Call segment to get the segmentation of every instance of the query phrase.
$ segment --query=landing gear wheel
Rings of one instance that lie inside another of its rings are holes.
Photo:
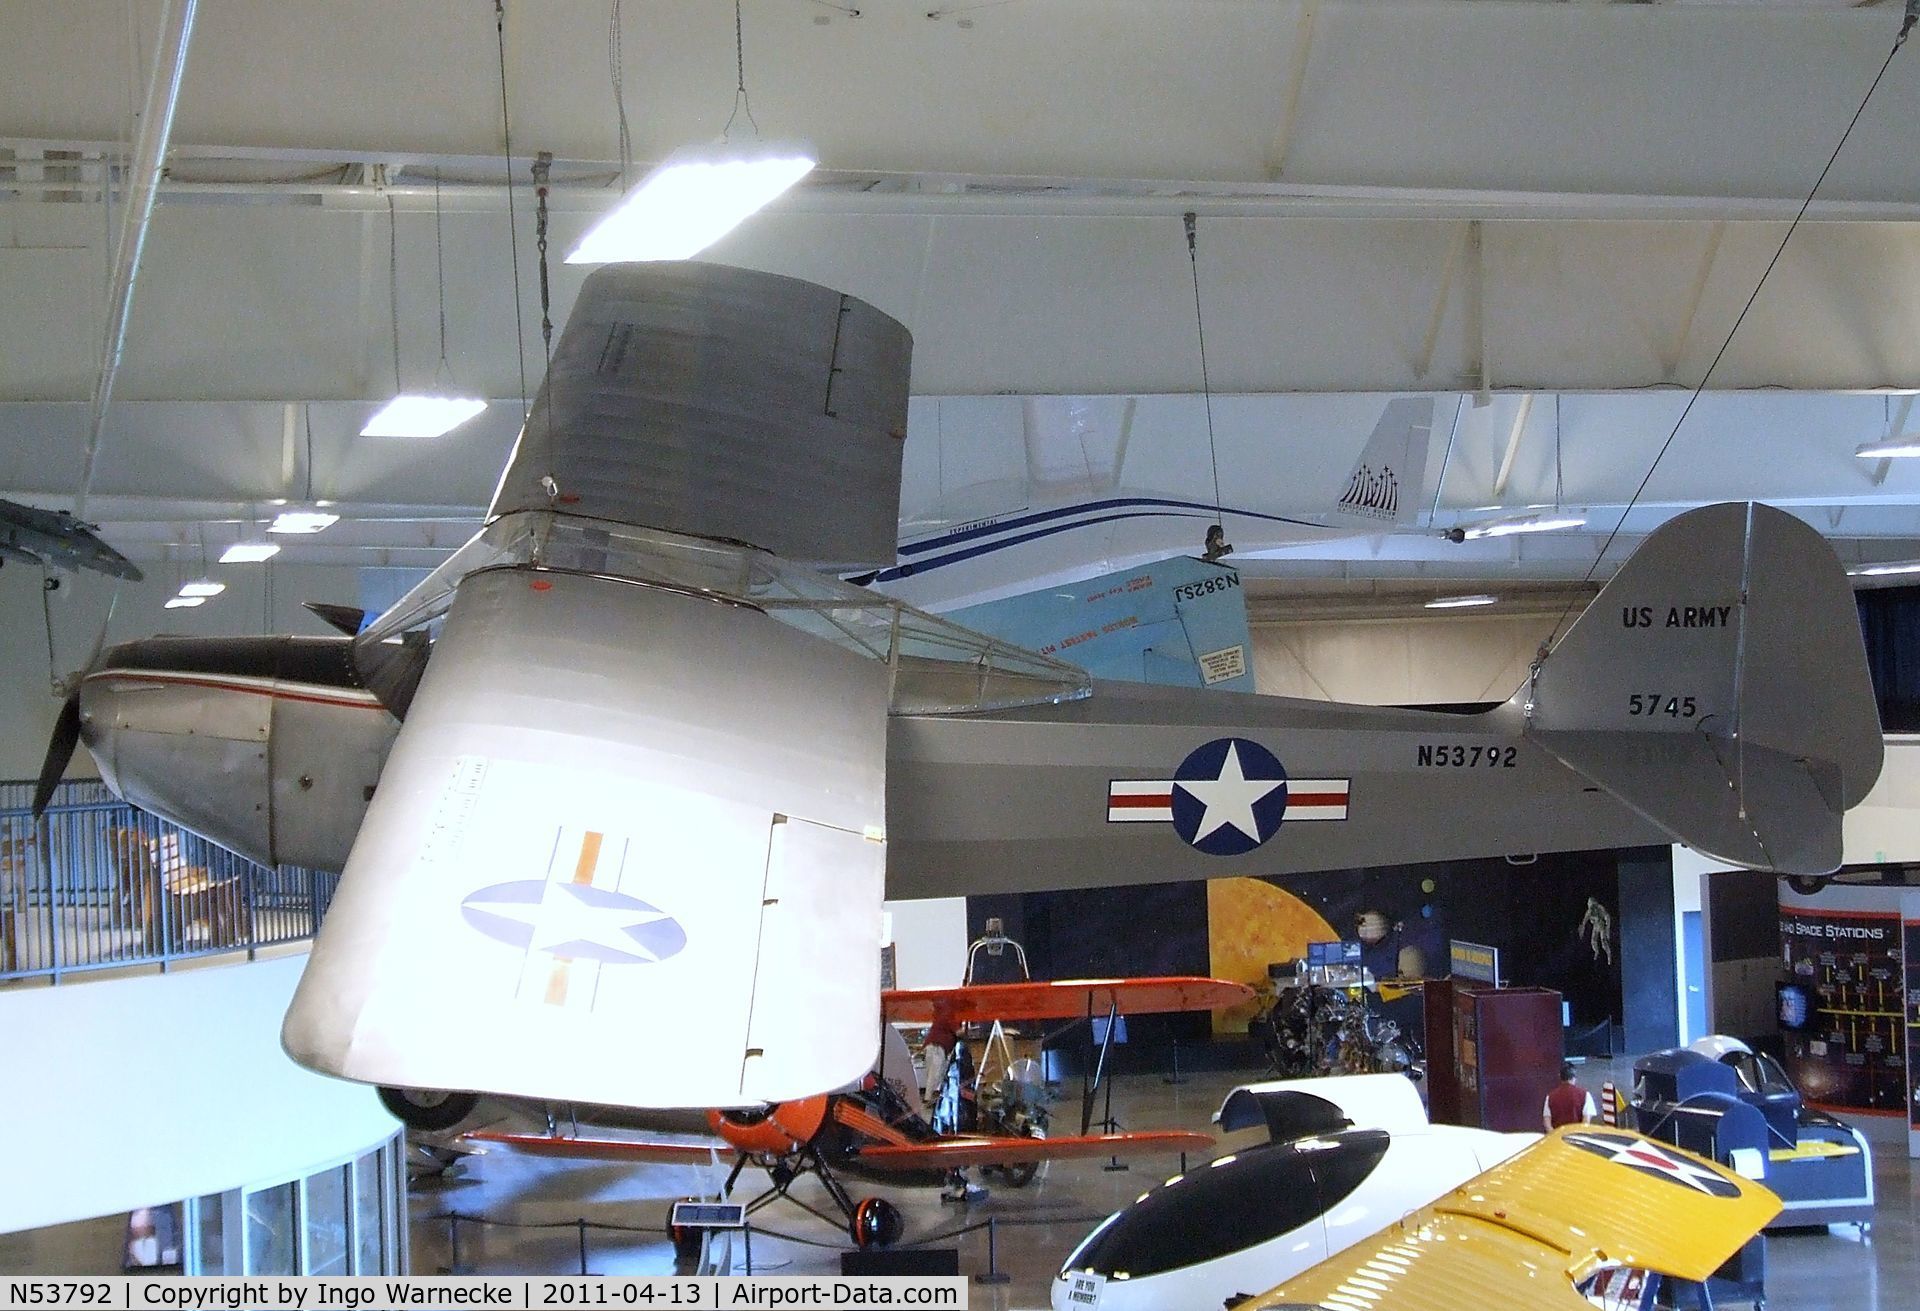
[[[1027,1161],[1001,1167],[1006,1183],[1012,1188],[1022,1188],[1028,1185],[1036,1175],[1039,1162]]]
[[[1830,876],[1808,875],[1789,875],[1786,880],[1790,888],[1797,894],[1808,896],[1816,895],[1824,890],[1830,882]]]
[[[436,1132],[452,1129],[471,1114],[477,1106],[478,1097],[475,1093],[399,1088],[380,1085],[377,1092],[383,1105],[409,1128],[419,1131]]]
[[[862,1250],[874,1247],[887,1247],[898,1241],[904,1230],[904,1221],[901,1213],[897,1207],[883,1199],[871,1197],[863,1200],[856,1205],[849,1223],[850,1232],[855,1245]]]

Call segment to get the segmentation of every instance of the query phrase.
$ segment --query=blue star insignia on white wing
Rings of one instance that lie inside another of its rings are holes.
[[[675,954],[686,945],[686,933],[669,914],[638,898],[584,884],[523,880],[482,888],[464,899],[460,908],[467,923],[495,941],[559,958],[594,960],[608,964],[654,963]]]

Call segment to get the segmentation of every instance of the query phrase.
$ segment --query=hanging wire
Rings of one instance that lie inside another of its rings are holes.
[[[609,75],[617,122],[617,144],[620,167],[619,181],[622,192],[626,189],[632,162],[631,134],[624,95],[624,66],[622,32],[622,0],[611,0],[609,20]]]
[[[1920,15],[1920,0],[1908,0],[1903,24],[1886,57],[1858,105],[1752,291],[1669,432],[1583,578],[1583,583],[1591,583],[1614,543],[1727,352],[1813,202],[1897,54],[1901,50]],[[1546,641],[1548,646],[1555,640],[1579,602],[1571,602]]]
[[[1215,519],[1205,537],[1203,556],[1211,561],[1231,552],[1231,545],[1225,542],[1217,454],[1208,362],[1205,341],[1201,296],[1197,270],[1197,215],[1188,211],[1183,217],[1192,283],[1212,478]]]
[[[511,135],[504,33],[504,0],[495,0],[496,29],[503,142],[503,160],[507,194],[507,209],[509,220],[511,275],[513,293],[516,346],[524,423],[529,416],[522,304],[519,274],[517,236],[517,220],[514,201]]]
[[[1887,74],[1887,67],[1893,66],[1893,59],[1907,43],[1907,32],[1912,31],[1914,6],[1908,2],[1908,16],[1901,30],[1901,35],[1893,37],[1893,48],[1887,51],[1887,55],[1874,79],[1860,100],[1860,105],[1853,113],[1853,117],[1847,120],[1847,131],[1843,131],[1834,145],[1834,154],[1826,156],[1826,167],[1820,168],[1820,177],[1816,177],[1799,210],[1793,217],[1793,223],[1789,223],[1786,235],[1780,238],[1780,246],[1774,247],[1774,257],[1768,260],[1760,280],[1753,285],[1753,294],[1747,297],[1747,303],[1740,306],[1740,315],[1734,319],[1734,325],[1726,331],[1726,338],[1707,367],[1707,371],[1699,376],[1699,384],[1693,388],[1693,393],[1686,398],[1686,407],[1680,411],[1680,418],[1676,418],[1672,431],[1667,433],[1667,440],[1661,442],[1661,448],[1653,457],[1653,463],[1647,466],[1647,472],[1624,509],[1613,526],[1613,532],[1607,533],[1607,540],[1599,549],[1599,553],[1586,573],[1586,582],[1594,582],[1594,575],[1601,561],[1607,559],[1607,552],[1626,524],[1626,517],[1633,512],[1649,483],[1653,481],[1653,470],[1660,467],[1662,459],[1667,459],[1667,449],[1680,434],[1680,429],[1693,412],[1693,407],[1707,388],[1707,384],[1726,355],[1726,349],[1734,344],[1734,336],[1740,332],[1740,325],[1747,320],[1747,311],[1753,310],[1753,302],[1761,297],[1761,292],[1766,284],[1766,279],[1774,273],[1774,265],[1780,264],[1780,258],[1793,238],[1812,203],[1812,199],[1820,193],[1820,184],[1826,181],[1826,176],[1834,170],[1834,161],[1839,158],[1839,154],[1847,145],[1847,138],[1853,135],[1853,130],[1859,123],[1861,114],[1866,112],[1866,108],[1880,86],[1880,82]]]
[[[397,284],[397,218],[394,198],[390,190],[386,197],[389,214],[389,259],[388,263],[391,339],[395,394],[402,392],[400,357],[400,339]]]
[[[54,635],[51,596],[59,585],[59,580],[52,575],[46,562],[41,560],[42,584],[41,594],[46,641],[50,684],[55,696],[63,696],[63,681],[58,669]]]
[[[1555,398],[1554,436],[1555,488],[1554,509],[1559,510],[1562,506],[1564,495],[1563,456],[1562,395],[1556,391]]]
[[[740,0],[734,0],[736,61],[737,76],[736,97],[732,110],[722,132],[722,140],[729,140],[731,130],[736,118],[744,107],[748,123],[757,139],[761,133],[754,116],[746,86],[744,67],[743,21]]]
[[[445,288],[440,170],[436,167],[433,178],[434,223],[438,312],[439,357],[435,376],[436,384],[444,377],[450,384],[452,376],[447,353],[447,322]]]
[[[536,208],[536,251],[545,373],[545,419],[549,436],[552,430],[554,396],[558,385],[552,374],[553,346],[553,328],[548,254],[549,250],[549,207],[551,152],[538,152],[532,168]]]

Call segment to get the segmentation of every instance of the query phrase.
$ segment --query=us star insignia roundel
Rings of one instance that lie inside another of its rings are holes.
[[[1601,1132],[1583,1132],[1567,1135],[1565,1141],[1570,1145],[1600,1156],[1613,1163],[1663,1178],[1673,1183],[1711,1196],[1727,1198],[1739,1196],[1740,1191],[1736,1184],[1639,1138]]]
[[[1113,780],[1109,784],[1108,822],[1169,822],[1183,841],[1208,855],[1231,856],[1253,851],[1271,839],[1285,820],[1344,820],[1347,815],[1349,780],[1290,779],[1275,754],[1251,739],[1233,737],[1212,740],[1191,751],[1167,780]]]

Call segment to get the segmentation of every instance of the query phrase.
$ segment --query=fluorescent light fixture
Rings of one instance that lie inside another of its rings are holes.
[[[1896,458],[1920,456],[1920,431],[1901,434],[1882,441],[1861,445],[1854,451],[1857,458]]]
[[[192,596],[180,595],[168,600],[165,604],[165,609],[188,608],[194,608],[205,604],[207,598],[202,596]]]
[[[1875,577],[1912,574],[1920,574],[1920,562],[1898,562],[1855,567],[1847,571],[1850,576],[1867,577]]]
[[[308,535],[320,532],[337,522],[340,516],[321,511],[282,510],[268,528],[269,533],[288,535],[293,534]]]
[[[1522,517],[1487,521],[1465,527],[1463,533],[1466,540],[1493,538],[1526,533],[1548,532],[1581,527],[1587,521],[1582,517],[1559,515],[1550,516],[1530,515]]]
[[[442,435],[481,413],[487,404],[484,400],[448,396],[404,393],[396,396],[377,412],[360,431],[363,436],[428,438]]]
[[[226,584],[208,579],[184,583],[179,590],[179,597],[206,599],[219,595],[226,589]]]
[[[565,260],[568,264],[676,260],[689,258],[711,245],[797,183],[818,163],[812,148],[801,142],[753,142],[742,145],[720,144],[686,147],[676,151],[645,177],[599,222],[593,225]]]
[[[1468,608],[1491,605],[1498,602],[1499,597],[1491,594],[1471,594],[1433,598],[1425,603],[1425,608],[1434,609]]]
[[[279,553],[281,549],[278,544],[262,542],[237,542],[225,550],[219,558],[222,564],[262,562]]]

